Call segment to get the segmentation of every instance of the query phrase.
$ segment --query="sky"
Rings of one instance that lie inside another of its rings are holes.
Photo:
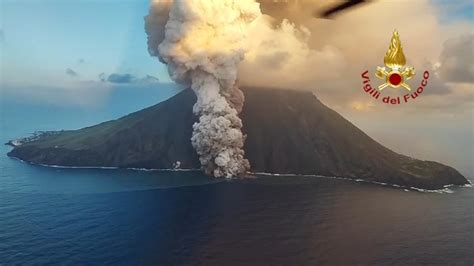
[[[9,84],[56,84],[72,82],[79,80],[97,80],[100,74],[127,73],[139,77],[150,75],[154,76],[163,81],[169,81],[166,69],[147,53],[146,36],[144,29],[143,18],[148,12],[149,4],[148,0],[122,0],[118,1],[108,0],[95,1],[91,0],[1,0],[1,20],[0,37],[2,57],[2,82]],[[462,1],[463,5],[452,5],[457,1],[436,0],[432,2],[445,10],[440,18],[445,24],[462,19],[473,20],[472,1]]]
[[[168,80],[168,75],[164,68],[148,55],[146,45],[146,37],[143,27],[143,17],[148,11],[148,1],[124,0],[119,1],[61,0],[2,0],[2,67],[3,81],[12,84],[35,84],[66,83],[81,80],[97,80],[100,73],[127,73],[140,77],[151,75],[163,80]]]
[[[474,124],[473,111],[472,50],[466,44],[472,43],[474,16],[473,0],[381,0],[342,15],[333,21],[312,20],[306,25],[312,32],[308,47],[293,51],[282,61],[289,69],[281,68],[285,72],[261,73],[265,68],[265,59],[278,63],[272,55],[282,54],[286,51],[270,48],[262,50],[255,49],[242,65],[242,81],[251,84],[258,84],[263,79],[276,81],[280,78],[300,86],[316,84],[318,90],[314,92],[322,101],[339,112],[371,136],[396,151],[413,156],[445,162],[462,169],[463,173],[474,174],[474,169],[472,165]],[[2,98],[15,97],[50,104],[67,104],[87,107],[99,104],[120,86],[156,88],[159,83],[170,83],[166,68],[157,59],[148,55],[147,36],[144,30],[144,16],[148,14],[150,2],[145,0],[0,0],[0,75]],[[398,111],[377,105],[360,92],[359,75],[366,68],[375,68],[385,53],[394,24],[399,30],[408,60],[418,69],[430,64],[435,68],[441,62],[445,63],[439,77],[433,78],[431,93],[426,95],[416,103]],[[351,78],[350,82],[339,83],[340,76],[320,77],[315,71],[303,78],[304,69],[322,68],[333,74],[345,73],[344,79]],[[387,25],[365,25],[360,17],[383,22],[383,12],[395,10],[387,7],[394,3],[402,9],[403,13],[385,14]],[[282,74],[291,69],[302,75],[298,81]],[[328,63],[320,58],[341,59],[341,64]],[[272,31],[269,36],[286,36],[284,31]],[[298,54],[303,49],[310,49],[306,54]],[[291,43],[283,43],[291,51]],[[314,65],[305,65],[314,58]],[[445,67],[454,62],[454,68]],[[350,26],[350,34],[344,34]],[[350,46],[353,41],[359,45]]]

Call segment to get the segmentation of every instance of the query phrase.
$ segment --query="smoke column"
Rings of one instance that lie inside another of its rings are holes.
[[[177,0],[173,1],[153,1],[149,16],[145,17],[147,35],[150,55],[158,55],[161,61],[167,64],[169,73],[173,80],[182,84],[190,85],[197,97],[197,101],[193,108],[193,112],[199,117],[199,121],[193,125],[193,133],[191,141],[199,157],[201,165],[206,174],[218,177],[229,177],[243,175],[250,167],[249,162],[244,157],[243,147],[245,138],[241,130],[242,122],[238,115],[243,106],[244,98],[236,83],[238,64],[244,59],[246,34],[252,22],[261,15],[259,4],[252,0]],[[164,32],[156,29],[161,27],[152,23],[164,23],[155,17],[160,14],[167,19]]]

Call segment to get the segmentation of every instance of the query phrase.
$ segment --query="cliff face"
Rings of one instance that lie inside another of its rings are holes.
[[[356,178],[420,188],[438,189],[448,184],[466,185],[467,180],[453,168],[434,162],[416,160],[396,153],[382,146],[335,112],[324,105],[309,92],[304,92],[248,88],[244,90],[246,101],[241,116],[247,137],[244,149],[254,172],[305,174],[315,174]],[[14,148],[8,155],[33,163],[66,166],[96,166],[146,168],[172,168],[178,160],[181,164],[181,168],[199,168],[199,161],[190,141],[192,125],[197,119],[192,113],[192,107],[196,99],[191,90],[186,90],[173,97],[156,105],[115,120],[78,130],[46,135]]]

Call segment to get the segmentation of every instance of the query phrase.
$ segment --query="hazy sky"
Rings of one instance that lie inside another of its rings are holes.
[[[3,33],[2,44],[2,68],[4,81],[9,83],[46,84],[53,82],[64,82],[82,80],[98,80],[99,73],[128,73],[138,76],[153,75],[163,80],[168,79],[165,69],[158,64],[156,59],[151,58],[147,53],[146,38],[143,27],[143,17],[148,11],[148,1],[124,1],[100,0],[102,1],[80,0],[2,0],[2,8],[1,12],[2,22],[1,29]],[[68,68],[78,74],[73,78],[65,72]]]
[[[1,30],[0,37],[2,57],[2,81],[11,84],[44,84],[70,82],[74,82],[78,80],[97,80],[100,73],[128,73],[138,76],[152,75],[157,77],[161,80],[169,80],[165,68],[159,65],[156,60],[148,55],[146,44],[146,35],[144,31],[143,18],[148,12],[149,4],[148,0],[102,0],[98,1],[90,0],[1,0]],[[448,0],[437,0],[433,2],[445,9],[439,19],[446,23],[450,23],[454,20],[466,19],[473,20],[472,1],[464,1],[465,5],[450,5]],[[68,75],[67,69],[74,71],[76,75]],[[416,0],[401,0],[414,4]],[[409,8],[408,4],[402,8]]]

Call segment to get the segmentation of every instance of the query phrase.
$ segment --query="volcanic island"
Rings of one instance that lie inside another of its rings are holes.
[[[441,189],[449,185],[460,185],[469,184],[468,180],[455,169],[437,162],[420,160],[399,154],[381,145],[335,111],[327,107],[311,92],[291,90],[256,88],[243,88],[246,101],[240,116],[243,122],[243,131],[246,136],[244,149],[253,173],[312,175],[347,178],[387,184],[403,187],[433,190]],[[198,118],[193,114],[193,106],[197,98],[191,89],[187,89],[166,100],[155,105],[120,118],[77,130],[65,130],[41,134],[32,138],[27,138],[8,142],[14,147],[7,155],[34,164],[70,167],[102,167],[160,169],[200,169],[199,159],[191,143],[192,127]]]

